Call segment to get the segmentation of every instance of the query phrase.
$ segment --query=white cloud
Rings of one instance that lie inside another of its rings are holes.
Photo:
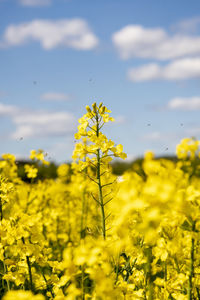
[[[180,139],[181,140],[185,137],[185,133],[177,131],[165,132],[161,132],[155,131],[148,134],[146,134],[140,137],[141,141],[145,143],[146,144],[146,148],[154,148],[155,144],[157,149],[157,150],[152,149],[153,151],[158,152],[163,155],[163,154],[167,155],[166,154],[174,152],[176,145],[180,143]],[[159,152],[158,150],[159,148]]]
[[[2,103],[0,103],[0,116],[10,116],[14,115],[18,112],[18,108],[12,105],[6,105]]]
[[[126,120],[125,116],[121,115],[119,115],[113,118],[115,119],[114,124],[123,124],[127,121]]]
[[[9,118],[15,126],[15,131],[10,136],[11,138],[16,139],[23,137],[24,138],[40,137],[59,136],[70,136],[75,131],[76,125],[76,120],[73,114],[69,112],[65,111],[60,111],[56,112],[36,110],[34,111],[25,110],[21,108],[17,107],[13,105],[6,105],[0,102],[0,116],[4,116]]]
[[[126,162],[131,162],[138,158],[138,155],[130,153],[127,153],[127,157]]]
[[[12,119],[16,127],[16,131],[12,134],[12,138],[16,139],[17,138],[21,137],[25,138],[38,137],[61,136],[74,133],[76,123],[75,118],[72,113],[64,112],[48,112],[36,111],[34,112],[23,112],[19,113]]]
[[[72,98],[72,96],[68,94],[61,93],[49,92],[50,93],[46,93],[42,95],[41,94],[41,99],[45,101],[55,101],[55,102],[70,101]]]
[[[195,55],[200,54],[200,36],[191,36],[180,34],[169,36],[167,32],[160,28],[152,28],[154,29],[145,28],[139,25],[129,25],[114,33],[112,37],[112,40],[120,55],[122,59],[127,59],[136,57],[143,58],[148,58],[162,60],[174,59],[177,58],[190,55]]]
[[[172,30],[173,29],[179,32],[184,33],[195,33],[200,25],[200,16],[192,18],[189,19],[186,19],[172,26]]]
[[[190,136],[196,137],[200,136],[200,128],[198,127],[194,127],[196,128],[190,128],[186,130],[187,137],[188,136],[189,136],[192,137]]]
[[[161,67],[157,64],[148,64],[140,67],[134,68],[129,69],[128,74],[128,79],[135,82],[150,80],[153,80],[159,78],[160,75],[161,77]]]
[[[60,142],[58,142],[52,145],[46,149],[47,152],[50,160],[55,160],[59,162],[64,162],[62,161],[66,160],[66,157],[69,157],[71,161],[71,156],[73,151],[74,145],[74,138],[70,136],[66,138],[65,138]]]
[[[163,137],[160,132],[155,131],[155,132],[148,133],[148,134],[143,136],[142,138],[145,140],[154,141],[159,141],[163,139]]]
[[[164,66],[163,66],[156,64],[147,64],[140,67],[134,68],[129,69],[128,74],[128,79],[134,82],[146,81],[159,79],[162,80],[182,80],[186,79],[199,78],[200,76],[200,58],[185,58],[183,59],[175,60],[168,64]]]
[[[5,92],[0,90],[0,98],[6,97],[7,96]]]
[[[19,0],[19,3],[24,6],[46,6],[51,4],[51,0]]]
[[[172,110],[191,110],[189,111],[196,110],[200,110],[200,97],[194,97],[188,98],[176,97],[178,98],[171,99],[168,103],[167,107]]]
[[[58,47],[64,47],[71,48],[79,50],[90,50],[95,48],[98,44],[98,40],[89,27],[86,21],[82,19],[77,18],[75,19],[66,19],[54,21],[46,20],[36,20],[26,23],[22,23],[18,25],[9,25],[6,29],[4,33],[3,38],[1,42],[1,47],[5,47],[18,46],[28,43],[32,41],[38,41],[45,50],[49,50]]]

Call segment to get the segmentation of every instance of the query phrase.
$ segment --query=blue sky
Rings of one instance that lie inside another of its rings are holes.
[[[174,154],[177,143],[184,137],[194,136],[200,139],[200,122],[199,118],[200,104],[200,2],[183,0],[172,1],[146,0],[43,0],[0,0],[0,134],[1,140],[0,153],[14,153],[18,157],[27,157],[31,149],[43,148],[48,154],[48,158],[59,162],[70,160],[74,145],[74,140],[78,119],[85,111],[85,105],[102,101],[111,111],[117,122],[107,126],[105,133],[117,143],[122,143],[129,159],[144,155],[145,150],[151,149],[158,155]]]

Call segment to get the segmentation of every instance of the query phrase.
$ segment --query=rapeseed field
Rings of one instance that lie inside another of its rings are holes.
[[[105,123],[114,121],[109,111],[101,102],[98,106],[95,102],[92,107],[86,106],[86,112],[79,121],[78,131],[75,135],[76,141],[72,165],[63,164],[58,167],[58,179],[37,180],[38,170],[37,165],[47,164],[43,150],[32,150],[30,155],[33,165],[25,164],[25,173],[30,182],[23,181],[18,175],[18,167],[12,154],[3,154],[0,163],[0,295],[3,300],[42,300],[46,299],[65,300],[146,300],[160,300],[164,299],[179,300],[187,300],[200,299],[200,177],[199,150],[200,142],[191,138],[184,138],[177,147],[177,161],[162,159],[156,160],[152,152],[145,152],[143,164],[144,175],[132,169],[127,171],[120,178],[112,174],[111,161],[115,158],[127,159],[121,144],[117,145],[103,134]]]

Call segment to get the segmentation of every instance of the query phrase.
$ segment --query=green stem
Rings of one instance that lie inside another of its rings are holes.
[[[86,187],[84,187],[82,194],[82,205],[81,222],[80,235],[80,239],[81,239],[85,238],[86,232],[85,233],[86,228],[87,212],[87,207],[86,203],[87,205],[86,198]],[[85,169],[84,180],[86,180],[87,170],[88,169]],[[85,157],[85,162],[86,160],[86,155]]]
[[[26,256],[26,259],[28,267],[29,276],[30,284],[30,288],[32,292],[34,292],[33,283],[32,276],[31,265],[30,261],[29,256]]]
[[[84,276],[85,278],[84,271],[84,266],[82,266],[81,269],[82,272],[81,277],[81,281],[82,295],[82,300],[85,300],[85,296],[84,285],[84,278],[85,280]]]
[[[200,292],[198,287],[196,287],[196,288],[198,299],[200,299]]]
[[[0,199],[0,218],[1,222],[3,218],[3,214],[2,203],[1,196]]]
[[[167,260],[165,260],[164,263],[164,279],[165,283],[164,286],[164,290],[166,290],[167,286],[168,272],[167,264]]]
[[[30,286],[31,291],[34,292],[33,282],[32,275],[31,265],[29,256],[26,256],[26,261],[27,263],[29,276]],[[23,236],[22,239],[23,244],[25,244],[25,241]]]
[[[119,262],[120,256],[118,256],[118,258],[116,266],[116,274],[115,285],[117,283],[119,274]]]
[[[44,273],[43,269],[40,267],[42,275],[45,281],[47,289],[48,291],[48,282]],[[50,287],[50,290],[49,288],[52,298],[56,297],[55,296],[54,293],[52,291],[52,287]]]
[[[167,263],[165,260],[164,265],[164,277],[166,283],[167,281]]]
[[[148,300],[153,300],[154,294],[154,288],[152,274],[152,268],[151,266],[153,258],[152,255],[152,249],[151,245],[148,249],[147,255],[148,263]]]
[[[97,155],[96,153],[97,159],[97,178],[99,193],[99,201],[101,209],[102,223],[102,234],[105,241],[106,238],[106,225],[105,220],[106,222],[105,214],[103,198],[102,186],[101,181],[101,164],[100,153],[100,149],[97,149]],[[98,113],[96,116],[96,123],[97,121],[96,130],[96,135],[98,138],[99,134],[99,124]]]
[[[3,260],[4,274],[8,273],[7,272],[7,267],[4,261]],[[7,290],[10,291],[10,284],[9,280],[6,280],[7,286]],[[4,256],[5,256],[5,255],[4,254]]]
[[[85,236],[84,229],[85,231],[84,224],[84,220],[85,204],[85,189],[84,189],[82,197],[82,206],[81,221],[80,236],[81,239],[85,237]]]
[[[97,177],[98,181],[99,195],[99,200],[101,209],[102,221],[102,233],[105,241],[106,237],[106,228],[105,219],[106,221],[105,216],[104,205],[103,198],[102,187],[101,183],[100,170],[100,152],[98,148],[97,153]]]
[[[4,220],[3,219],[3,215],[2,200],[0,195],[0,221]],[[7,272],[7,267],[4,261],[3,260],[4,274],[8,273]],[[7,285],[7,289],[9,292],[10,288],[10,284],[9,280],[6,280]],[[4,254],[3,253],[4,257],[5,259],[6,257],[5,250],[3,246]]]
[[[68,225],[68,243],[70,241],[71,243],[71,229],[70,214],[69,201],[67,201],[67,211]]]
[[[193,298],[193,293],[192,289],[193,287],[192,280],[194,276],[194,250],[195,246],[194,248],[195,241],[194,237],[191,238],[191,242],[190,259],[190,270],[188,284],[188,300],[192,300]],[[192,232],[195,232],[195,224],[196,226],[195,220],[192,225]]]

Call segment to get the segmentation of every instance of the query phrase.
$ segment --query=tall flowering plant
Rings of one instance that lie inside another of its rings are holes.
[[[97,195],[92,195],[93,198],[101,208],[102,234],[104,239],[106,239],[106,220],[109,215],[106,216],[105,211],[105,206],[112,200],[112,196],[110,199],[111,191],[108,191],[108,188],[114,184],[115,180],[112,180],[111,170],[109,165],[113,158],[114,157],[119,157],[123,159],[127,157],[123,151],[123,147],[121,144],[117,145],[103,134],[101,130],[105,124],[110,121],[114,121],[114,118],[110,117],[111,111],[106,108],[101,102],[98,107],[97,103],[93,103],[91,108],[88,106],[86,106],[87,113],[82,116],[79,120],[78,132],[75,134],[75,138],[80,141],[75,145],[75,149],[73,153],[73,157],[74,161],[79,161],[75,165],[78,170],[81,171],[92,168],[92,172],[88,172],[86,173],[90,180],[96,184],[97,188]]]

